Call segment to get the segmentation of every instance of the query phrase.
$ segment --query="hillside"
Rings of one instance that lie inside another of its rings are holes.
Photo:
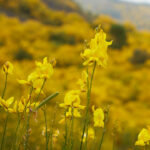
[[[48,7],[53,9],[56,10],[60,10],[58,11],[62,10],[68,12],[80,12],[81,10],[79,6],[80,5],[78,5],[74,2],[71,0],[64,0],[66,1],[62,0],[42,0]]]
[[[0,68],[8,60],[12,62],[14,66],[14,74],[9,79],[9,85],[7,91],[8,96],[12,95],[17,99],[28,92],[27,86],[21,86],[17,83],[16,79],[26,79],[28,75],[35,66],[35,60],[42,60],[43,57],[47,56],[51,61],[55,58],[57,62],[54,71],[54,75],[47,81],[47,85],[44,90],[44,96],[55,91],[60,91],[60,96],[56,101],[52,101],[52,105],[48,105],[48,120],[52,118],[55,103],[62,102],[64,97],[65,93],[71,89],[77,89],[78,85],[76,82],[81,78],[81,72],[86,68],[82,66],[82,60],[80,56],[81,51],[85,48],[84,41],[88,41],[93,37],[95,28],[100,24],[107,34],[107,41],[113,40],[113,44],[108,51],[109,59],[107,68],[103,69],[101,67],[97,67],[93,82],[92,94],[91,95],[92,100],[91,107],[93,105],[102,107],[107,105],[111,105],[111,110],[110,117],[113,120],[119,120],[119,124],[123,129],[121,135],[116,141],[118,145],[118,149],[125,150],[130,149],[134,144],[129,137],[136,134],[139,129],[147,124],[150,124],[149,115],[150,117],[150,93],[148,92],[150,88],[148,83],[150,83],[150,32],[139,31],[133,26],[130,23],[120,24],[115,20],[108,16],[98,16],[91,24],[79,13],[77,5],[68,0],[64,1],[58,0],[43,1],[37,0],[0,0],[1,4],[0,23],[1,34],[0,35]],[[42,125],[42,120],[38,120],[40,125],[34,122],[34,118],[31,123],[37,130],[32,132],[31,143],[31,149],[43,149],[43,141],[37,135],[41,135]],[[107,7],[107,0],[103,1],[103,8],[109,7],[113,10],[112,5],[120,7],[122,3],[116,5],[113,1]],[[56,122],[59,122],[64,112],[58,108]],[[106,150],[111,149],[112,141],[108,140],[107,144],[104,145]],[[3,86],[4,77],[1,71],[0,74],[0,80]],[[13,133],[9,132],[8,139],[12,140]],[[10,122],[13,129],[15,128],[15,122]],[[82,97],[82,103],[86,104],[86,99]],[[10,150],[11,142],[7,143]],[[99,0],[97,0],[97,7],[99,8],[98,4]],[[117,19],[118,12],[116,12],[116,17]],[[113,124],[110,128],[108,131],[112,129]],[[124,137],[127,137],[125,142]],[[2,85],[0,88],[2,92]],[[79,124],[76,129],[78,130]]]
[[[143,4],[139,4],[124,2],[122,2],[118,0],[93,0],[95,1],[89,0],[76,0],[84,9],[89,10],[97,14],[105,14],[110,16],[116,19],[121,22],[125,22],[126,21],[131,22],[139,29],[150,29],[150,5]]]

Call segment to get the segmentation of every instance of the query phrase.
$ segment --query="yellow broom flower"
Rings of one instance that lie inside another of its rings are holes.
[[[78,109],[77,108],[73,108],[73,114],[72,113],[72,109],[70,106],[68,110],[66,113],[66,118],[71,119],[72,117],[72,115],[74,116],[73,117],[78,118],[82,117],[81,116],[81,115]],[[59,121],[59,125],[60,124],[64,123],[65,119],[65,116],[63,116],[63,118]]]
[[[0,106],[2,106],[3,107],[5,111],[9,111],[10,109],[11,104],[14,102],[14,97],[12,97],[7,100],[5,100],[0,97]]]
[[[138,139],[135,143],[135,145],[143,146],[148,145],[150,144],[150,127],[146,128],[148,129],[144,128],[142,129],[138,136]]]
[[[13,74],[13,70],[14,68],[11,62],[7,61],[3,66],[2,71],[3,69],[3,73],[8,74]]]
[[[102,109],[100,108],[99,108],[95,110],[95,109],[94,105],[92,108],[94,117],[94,127],[102,127],[103,129],[104,125],[104,113]]]
[[[18,80],[18,83],[24,85],[34,86],[33,85],[33,84],[38,78],[39,80],[39,77],[36,71],[35,71],[30,74],[28,76],[27,80]]]
[[[72,90],[70,91],[66,94],[64,99],[64,103],[63,103],[58,106],[63,107],[65,108],[66,107],[72,107],[80,109],[84,109],[86,107],[81,105],[80,104],[80,95],[79,97],[80,91],[78,90]]]
[[[89,44],[89,48],[86,48],[82,54],[81,52],[81,56],[84,60],[83,66],[84,65],[91,65],[95,62],[100,66],[104,67],[108,64],[107,63],[108,58],[107,51],[108,46],[112,44],[112,40],[111,42],[107,42],[106,39],[106,34],[102,31],[104,30],[100,29],[99,32],[98,31],[93,39],[92,38]]]
[[[50,78],[52,76],[53,72],[53,68],[52,64],[48,62],[47,58],[46,56],[43,60],[43,63],[36,61],[36,67],[37,65],[36,73],[38,74],[39,78],[46,79]]]
[[[19,83],[24,85],[25,84],[31,86],[33,86],[34,90],[35,88],[37,93],[41,87],[43,83],[43,80],[41,79],[46,79],[50,78],[50,77],[53,73],[53,66],[49,63],[48,62],[47,58],[46,56],[43,60],[43,63],[37,61],[35,62],[37,67],[36,68],[28,77],[27,80],[18,80]]]
[[[10,111],[8,112],[14,113],[18,113],[29,112],[30,107],[31,109],[36,108],[39,104],[39,102],[36,102],[30,103],[29,97],[27,98],[22,97],[19,101],[15,101],[12,108],[8,110]]]

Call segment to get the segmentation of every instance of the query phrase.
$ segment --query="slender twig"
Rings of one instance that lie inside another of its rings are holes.
[[[87,122],[87,126],[86,133],[85,146],[85,150],[87,150],[88,138],[88,128],[89,122],[88,124],[89,119],[88,117]]]
[[[113,138],[113,141],[112,150],[115,150],[115,142]],[[114,138],[115,138],[115,137],[114,136]]]
[[[24,149],[25,150],[27,149],[28,140],[29,136],[29,132],[30,122],[31,108],[31,96],[33,89],[33,87],[31,87],[30,96],[29,101],[30,99],[30,104],[29,109],[27,121],[26,132],[25,138]],[[37,96],[36,101],[38,101],[39,97],[44,86],[46,81],[46,79],[44,79],[42,86],[40,90],[40,91]],[[26,114],[26,111],[25,112]]]
[[[46,111],[46,107],[45,105],[43,112],[44,112],[45,126],[45,131],[46,145],[46,150],[48,150],[48,142],[49,144],[48,134],[47,121]]]
[[[20,126],[21,118],[19,114],[19,111],[18,114],[18,120],[17,125],[14,136],[14,140],[12,144],[12,148],[10,149],[16,149],[17,150],[17,146],[18,136],[18,131]],[[15,146],[15,147],[14,148],[14,146]]]
[[[3,146],[5,139],[5,137],[7,128],[8,118],[9,114],[8,111],[6,117],[5,122],[4,129],[2,137],[1,145],[0,150],[4,149],[3,148]]]
[[[54,149],[53,148],[53,131],[55,123],[56,114],[56,110],[55,108],[54,116],[53,117],[51,129],[50,138],[51,142],[50,143],[50,150]]]
[[[68,127],[66,113],[67,113],[67,109],[66,109],[64,114],[65,118],[65,137],[64,135],[65,139],[65,143],[64,148],[66,150],[68,142]]]
[[[98,150],[101,150],[102,145],[104,138],[104,137],[106,130],[106,124],[108,117],[108,112],[107,110],[105,117],[104,123],[104,127],[102,133],[102,137],[101,137],[99,146]]]
[[[2,95],[2,100],[4,98],[7,86],[8,74],[6,72],[5,80],[5,84]]]
[[[102,134],[102,135],[99,146],[98,150],[100,150],[101,149],[104,138],[105,133],[106,131],[104,127]]]
[[[7,110],[7,113],[4,126],[4,130],[2,135],[2,139],[0,149],[1,150],[3,149],[3,145],[5,140],[6,130],[7,130],[8,116],[9,114]],[[2,95],[2,100],[4,98],[7,86],[8,75],[6,72],[6,74],[5,78],[6,76],[5,80],[5,84],[4,89]]]
[[[24,150],[27,150],[28,141],[29,137],[29,133],[30,121],[31,107],[30,109],[31,105],[31,96],[33,91],[33,87],[31,87],[29,98],[29,103],[30,103],[28,115],[27,120],[26,130],[25,139],[24,146]],[[25,111],[25,115],[26,113],[27,105],[26,104]]]
[[[46,82],[46,80],[45,78],[41,87],[38,95],[37,94],[36,102],[37,102],[43,89]]]
[[[94,62],[93,70],[92,73],[91,78],[89,83],[89,78],[87,78],[87,99],[86,112],[85,117],[83,130],[81,139],[80,150],[82,150],[83,140],[85,132],[87,125],[87,120],[89,112],[90,99],[91,95],[92,85],[94,75],[96,66],[96,62]],[[87,72],[88,74],[88,69]]]
[[[74,119],[74,109],[72,105],[72,110],[71,111],[72,115],[71,120],[71,145],[70,149],[72,150],[73,148],[73,134],[74,130],[73,132]]]
[[[17,146],[18,148],[17,144],[18,140],[18,131],[20,126],[21,120],[21,118],[18,113],[18,121],[16,130],[15,135],[15,146],[16,150],[18,149]]]

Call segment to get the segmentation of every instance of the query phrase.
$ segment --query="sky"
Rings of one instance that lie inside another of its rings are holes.
[[[139,3],[150,3],[150,0],[121,0],[124,1],[132,2]]]

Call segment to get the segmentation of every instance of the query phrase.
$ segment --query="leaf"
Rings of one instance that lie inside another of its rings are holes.
[[[60,93],[57,92],[51,95],[45,99],[37,106],[35,110],[39,109],[40,108],[54,98]]]

